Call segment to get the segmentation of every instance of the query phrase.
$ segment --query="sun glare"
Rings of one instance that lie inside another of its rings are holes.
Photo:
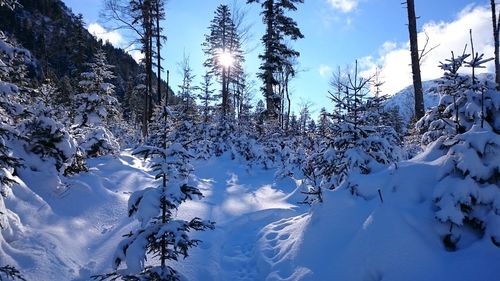
[[[219,62],[223,67],[227,68],[232,66],[234,62],[234,58],[233,56],[230,52],[226,51],[222,51],[219,55],[218,58]]]

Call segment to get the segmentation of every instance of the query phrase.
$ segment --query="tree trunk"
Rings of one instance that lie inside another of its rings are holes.
[[[169,92],[169,70],[167,70],[167,79],[166,86],[167,90],[166,88],[165,98],[165,102],[164,103],[166,108],[168,106]]]
[[[148,104],[149,102],[148,113],[148,120],[152,120],[153,110],[153,29],[152,31],[153,24],[153,20],[154,19],[150,18],[149,39],[149,44],[148,44],[150,49],[149,52],[149,74],[150,72],[148,84],[149,90],[149,99]]]
[[[157,57],[157,73],[158,79],[157,90],[158,104],[161,105],[161,99],[162,101],[161,94],[161,38],[160,17],[160,3],[159,0],[156,4],[156,33],[157,31],[156,37]]]
[[[417,120],[424,116],[424,105],[422,84],[421,77],[419,59],[419,54],[417,33],[416,14],[415,16],[414,0],[407,0],[408,20],[408,25],[410,40],[411,62],[412,66],[413,82],[414,89],[415,111],[415,116]]]
[[[289,127],[290,118],[291,108],[291,101],[289,93],[288,81],[288,77],[286,80],[287,80],[285,86],[285,92],[288,104],[287,111],[287,116],[285,129],[288,133]]]
[[[266,62],[267,66],[266,65],[264,73],[265,83],[266,107],[268,115],[274,118],[276,107],[273,95],[273,74],[270,68],[271,63],[273,63],[268,60],[272,53],[272,42],[275,38],[274,33],[275,33],[273,24],[274,12],[274,1],[268,1],[266,9],[268,14],[267,17],[266,27],[266,31],[268,38],[266,42],[266,56],[268,61]]]
[[[494,51],[495,71],[495,75],[496,89],[500,91],[500,59],[499,52],[500,46],[499,37],[500,21],[496,14],[496,7],[495,0],[490,0],[492,16],[493,35],[494,39]]]

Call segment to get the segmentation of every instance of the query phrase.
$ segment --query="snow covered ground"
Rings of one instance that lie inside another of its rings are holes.
[[[298,189],[301,180],[286,179],[279,181],[274,180],[274,171],[248,167],[225,156],[195,163],[195,174],[205,198],[200,201],[188,201],[178,210],[178,216],[187,219],[195,216],[216,221],[216,230],[193,234],[204,242],[191,251],[191,256],[173,265],[191,281],[239,281],[358,280],[362,281],[393,280],[500,280],[500,250],[486,238],[478,240],[455,252],[449,252],[443,246],[432,207],[432,191],[438,179],[439,159],[420,158],[408,161],[371,175],[358,177],[353,180],[358,186],[359,196],[353,196],[347,188],[325,193],[325,203],[311,207],[296,204],[303,199]],[[61,181],[49,173],[33,171],[29,166],[20,172],[21,183],[12,188],[13,192],[6,200],[6,205],[20,216],[18,228],[3,230],[5,239],[0,246],[7,256],[2,258],[2,263],[16,265],[28,280],[88,280],[91,275],[111,271],[111,258],[120,239],[136,222],[126,216],[127,201],[130,193],[148,186],[153,179],[144,163],[126,151],[117,157],[107,156],[89,161],[90,171]],[[17,231],[21,238],[10,241],[6,231]],[[379,198],[377,189],[381,190],[383,202]]]

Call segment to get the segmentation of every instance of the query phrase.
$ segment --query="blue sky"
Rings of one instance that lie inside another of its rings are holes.
[[[329,107],[331,102],[327,99],[328,81],[331,69],[353,63],[357,58],[367,71],[372,71],[375,65],[380,65],[386,74],[383,79],[392,82],[387,84],[386,94],[391,94],[412,82],[405,58],[408,38],[406,12],[401,4],[402,0],[305,0],[297,12],[290,14],[297,22],[306,38],[294,43],[295,48],[302,53],[299,62],[301,71],[292,84],[294,109],[296,112],[301,102],[310,101],[315,105],[316,112],[323,106]],[[253,37],[249,47],[259,45],[263,30],[258,4],[246,5],[244,0],[228,1],[204,0],[167,0],[167,20],[163,23],[168,39],[164,52],[166,56],[165,64],[171,73],[171,84],[175,91],[181,79],[178,69],[178,63],[182,58],[184,51],[189,57],[198,79],[203,72],[202,63],[205,59],[200,46],[216,7],[221,3],[232,5],[234,1],[240,7],[248,10],[246,22],[252,26]],[[429,79],[438,77],[440,72],[436,68],[438,61],[445,59],[451,48],[462,48],[466,42],[469,28],[473,28],[478,35],[480,42],[476,43],[478,50],[490,51],[491,43],[487,5],[489,1],[445,0],[416,0],[416,9],[419,16],[419,29],[425,29],[431,38],[430,45],[439,45],[438,49],[428,57],[428,70],[423,66],[423,77]],[[76,13],[83,13],[86,25],[100,22],[98,15],[102,5],[101,0],[63,0]],[[258,47],[246,56],[248,72],[256,73],[260,62],[256,56],[262,50]],[[108,33],[102,35],[123,46],[127,41],[118,34]],[[261,94],[257,91],[256,98],[261,98]],[[256,90],[261,85],[258,80]],[[108,27],[103,22],[101,26]]]

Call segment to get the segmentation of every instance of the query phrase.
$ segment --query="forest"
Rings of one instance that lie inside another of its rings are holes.
[[[194,69],[189,55],[173,58],[164,49],[171,42],[164,31],[178,24],[169,22],[169,3],[177,0],[102,0],[99,16],[110,28],[126,33],[129,45],[137,48],[140,58],[131,55],[131,49],[117,47],[90,32],[82,14],[75,14],[64,0],[0,0],[0,280],[31,280],[218,281],[437,280],[498,280],[500,273],[500,16],[495,0],[482,3],[481,9],[488,10],[490,53],[479,52],[475,39],[477,30],[463,30],[468,39],[461,50],[447,50],[449,56],[433,63],[440,68],[441,78],[425,81],[424,60],[437,48],[419,35],[418,1],[406,0],[402,5],[406,23],[412,85],[394,94],[381,90],[390,76],[382,77],[380,68],[368,73],[361,58],[329,72],[327,97],[329,101],[316,113],[311,103],[298,101],[293,82],[302,78],[301,54],[295,46],[308,38],[295,16],[300,13],[305,0],[249,0],[215,4],[199,48],[203,53],[202,70]],[[259,10],[259,57],[251,57],[248,51],[251,28],[245,21],[247,14],[233,3]],[[180,85],[173,85],[165,59],[177,61]],[[258,60],[259,70],[252,74],[246,64]]]

